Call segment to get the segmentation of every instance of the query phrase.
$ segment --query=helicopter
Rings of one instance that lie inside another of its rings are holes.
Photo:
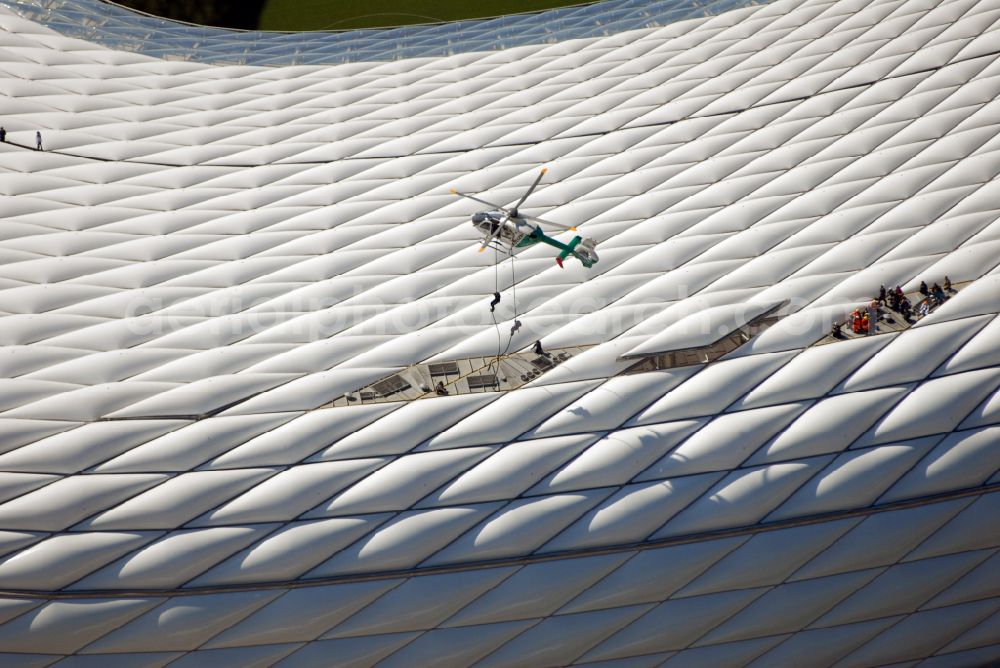
[[[525,248],[542,242],[561,251],[555,259],[561,269],[566,258],[572,256],[580,260],[584,267],[590,268],[599,260],[596,250],[596,240],[576,235],[567,245],[545,234],[541,225],[549,226],[567,231],[576,231],[576,226],[567,226],[522,214],[518,209],[536,188],[547,171],[544,167],[528,190],[512,208],[500,206],[466,193],[451,189],[453,194],[470,199],[490,207],[490,210],[475,213],[471,219],[472,224],[485,238],[478,252],[483,252],[489,245],[511,252],[515,248]]]

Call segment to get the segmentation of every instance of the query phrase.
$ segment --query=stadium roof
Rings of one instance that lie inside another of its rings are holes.
[[[233,65],[326,65],[379,60],[448,56],[462,53],[509,49],[518,46],[613,35],[628,30],[659,27],[687,19],[714,16],[737,8],[766,4],[767,0],[607,0],[543,11],[480,19],[404,26],[395,28],[300,32],[243,31],[187,24],[137,12],[104,0],[2,0],[1,5],[29,20],[38,21],[61,33],[116,49],[170,59]]]
[[[786,665],[983,664],[1000,660],[1000,343],[1000,49],[1000,0],[780,0],[656,27],[444,56],[271,67],[162,59],[71,36],[67,14],[0,2],[0,199],[0,664],[275,665]],[[482,206],[449,192],[454,188],[511,207],[544,166],[549,171],[522,209],[596,240],[599,263],[555,265],[553,247],[477,252],[482,239],[468,220]],[[510,390],[492,391],[484,378],[507,364],[531,364],[535,341],[558,354]],[[466,385],[394,399],[401,379],[446,378],[452,362]],[[915,306],[910,320],[871,298],[898,285]],[[921,284],[952,286],[921,315]]]

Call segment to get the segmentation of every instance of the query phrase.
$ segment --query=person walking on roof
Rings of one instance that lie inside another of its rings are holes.
[[[36,131],[36,150],[40,151],[44,149],[43,148],[42,137],[40,131]]]
[[[5,142],[6,140],[6,135],[7,133],[4,127],[0,126],[0,142]]]

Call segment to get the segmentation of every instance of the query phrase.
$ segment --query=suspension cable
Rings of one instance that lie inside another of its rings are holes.
[[[494,375],[494,387],[499,388],[499,374],[501,361],[508,353],[516,331],[513,328],[505,346],[501,350],[502,336],[495,313],[491,313],[498,338],[497,353],[495,357],[486,368],[486,373]],[[515,324],[511,327],[516,327],[517,321],[516,277],[515,264],[515,256],[513,252],[513,245],[507,252],[511,263],[513,314],[513,320]],[[500,269],[499,252],[499,247],[495,247],[495,293],[499,293],[499,273]]]

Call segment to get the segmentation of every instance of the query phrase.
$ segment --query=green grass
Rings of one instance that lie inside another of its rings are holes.
[[[372,27],[381,27],[487,17],[541,10],[581,3],[585,0],[479,0],[475,2],[452,0],[266,0],[260,19],[260,29],[282,31],[313,30],[339,30]]]

